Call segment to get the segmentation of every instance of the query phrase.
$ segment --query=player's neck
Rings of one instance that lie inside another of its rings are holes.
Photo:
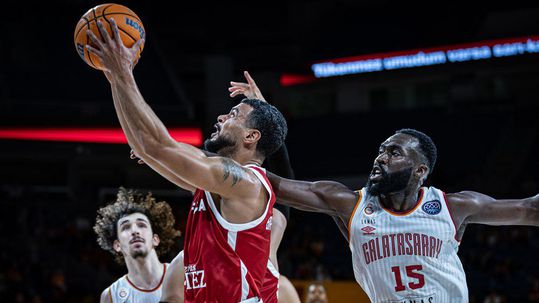
[[[256,165],[261,166],[264,160],[263,158],[261,159],[255,151],[247,149],[239,149],[231,153],[223,154],[222,155],[220,151],[221,156],[228,157],[232,159],[242,165],[247,165],[252,164]]]
[[[397,212],[405,212],[410,210],[416,206],[420,197],[420,190],[418,189],[408,190],[410,189],[406,189],[398,192],[383,194],[379,194],[380,201],[384,207],[390,210]]]
[[[143,289],[152,289],[158,286],[162,278],[164,269],[163,264],[159,260],[154,249],[144,258],[140,258],[134,259],[130,257],[126,259],[126,265],[128,269],[128,280],[138,288]]]

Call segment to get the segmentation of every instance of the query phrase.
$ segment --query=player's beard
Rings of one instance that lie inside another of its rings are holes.
[[[225,156],[229,154],[232,154],[233,150],[235,149],[236,143],[233,139],[228,137],[224,135],[218,135],[214,140],[210,139],[206,139],[204,143],[204,149],[207,151]]]
[[[144,249],[137,249],[131,252],[131,257],[134,259],[136,259],[140,257],[145,258],[148,254],[148,250]]]
[[[397,192],[404,190],[408,185],[413,171],[413,167],[410,167],[389,174],[383,170],[381,170],[382,177],[380,181],[376,182],[372,182],[370,178],[366,185],[367,190],[369,194],[376,196],[381,194],[385,194]]]

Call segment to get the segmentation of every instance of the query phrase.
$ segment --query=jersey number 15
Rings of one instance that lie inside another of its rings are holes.
[[[413,290],[418,289],[423,287],[425,283],[424,275],[418,272],[422,270],[422,265],[410,265],[405,267],[406,275],[410,278],[417,280],[413,282],[408,283],[409,288]],[[399,266],[395,266],[391,268],[391,270],[395,277],[396,286],[395,287],[395,291],[399,292],[405,290],[406,288],[402,281],[401,275],[401,271]]]

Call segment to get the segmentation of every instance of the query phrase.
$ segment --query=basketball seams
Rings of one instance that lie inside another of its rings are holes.
[[[84,17],[80,18],[83,19],[86,21],[86,24],[81,26],[81,28],[80,28],[76,31],[75,36],[76,37],[78,36],[82,29],[84,29],[85,25],[89,30],[89,21]]]
[[[85,47],[84,49],[85,51],[88,55],[89,63],[91,63],[92,67],[96,68],[97,69],[98,69],[96,65],[94,63],[92,59],[92,57],[90,51]],[[90,39],[88,35],[86,37],[86,43],[87,45],[91,44],[89,42]]]
[[[133,19],[144,30],[142,23],[139,17],[134,14],[130,9],[120,6],[120,10],[125,10],[126,9],[130,12],[116,12],[114,11],[106,13],[108,9],[113,8],[118,5],[114,4],[110,4],[104,7],[94,7],[87,13],[81,17],[80,21],[84,20],[75,33],[75,40],[76,44],[80,43],[81,38],[86,40],[86,45],[91,45],[91,41],[90,36],[80,37],[82,30],[90,30],[96,32],[91,23],[94,22],[96,26],[99,18],[103,18],[108,23],[110,31],[112,31],[111,24],[107,17],[116,15],[121,16],[127,16]],[[92,53],[84,46],[84,56],[89,60],[85,60],[88,64],[97,69],[101,69],[101,66],[96,64],[98,58],[93,58]],[[137,40],[128,30],[118,27],[119,31],[131,39],[134,44]],[[97,27],[98,37],[102,41],[103,37]],[[124,36],[120,35],[123,44]],[[142,49],[139,51],[139,55]]]

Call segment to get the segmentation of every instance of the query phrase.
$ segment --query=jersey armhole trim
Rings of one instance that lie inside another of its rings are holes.
[[[452,213],[447,200],[446,193],[443,191],[442,191],[444,202],[447,208],[452,222],[455,229],[454,239],[459,243],[462,241],[458,239],[458,229]]]
[[[360,190],[355,192],[359,193],[358,194],[358,199],[351,215],[348,222],[348,238],[350,244],[351,242],[351,230],[352,222],[358,207],[360,205],[363,195],[362,190]]]

